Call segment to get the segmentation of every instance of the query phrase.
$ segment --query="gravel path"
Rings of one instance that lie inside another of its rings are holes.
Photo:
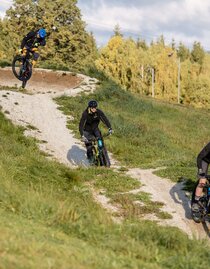
[[[75,88],[66,90],[65,92],[58,90],[57,92],[41,94],[35,94],[31,95],[12,91],[4,90],[0,91],[0,104],[5,115],[16,124],[28,127],[24,134],[32,136],[45,143],[39,143],[40,148],[55,157],[59,161],[73,167],[79,165],[88,165],[85,154],[85,150],[81,142],[74,138],[73,133],[66,127],[67,117],[58,109],[56,104],[52,98],[64,94],[74,96],[80,92],[85,91],[89,92],[94,90],[97,82],[97,79],[93,84],[93,79],[81,75],[83,81],[81,85]]]

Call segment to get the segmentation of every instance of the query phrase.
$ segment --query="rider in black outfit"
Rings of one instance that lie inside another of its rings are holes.
[[[208,167],[210,163],[210,141],[201,151],[198,155],[197,158],[198,176],[199,182],[195,192],[195,197],[193,201],[192,202],[192,211],[199,211],[199,206],[198,202],[203,192],[203,188],[207,181],[206,176],[208,171]]]
[[[25,56],[27,52],[27,50],[30,50],[33,55],[33,61],[32,63],[34,67],[39,57],[38,48],[40,46],[45,46],[46,44],[46,39],[45,41],[46,34],[46,30],[42,28],[40,30],[34,31],[29,32],[23,39],[21,43],[20,53],[21,52]]]
[[[99,109],[97,109],[98,103],[97,105],[97,101],[93,100],[89,101],[88,106],[85,111],[84,111],[80,120],[79,127],[79,131],[83,141],[84,141],[87,149],[87,157],[90,161],[91,163],[93,155],[92,148],[92,144],[89,140],[94,137],[99,138],[97,139],[102,139],[102,136],[98,126],[101,120],[105,125],[106,125],[109,130],[109,133],[112,134],[112,130],[111,125],[109,121],[103,112]]]

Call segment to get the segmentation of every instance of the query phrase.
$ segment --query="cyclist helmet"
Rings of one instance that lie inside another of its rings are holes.
[[[46,35],[46,30],[42,28],[38,30],[38,33],[41,38],[44,38]]]
[[[88,107],[92,108],[96,108],[98,105],[97,101],[93,100],[92,100],[88,102]]]

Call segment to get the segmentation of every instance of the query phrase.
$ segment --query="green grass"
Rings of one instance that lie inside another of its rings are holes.
[[[17,91],[18,89],[19,88],[15,85],[16,86],[4,86],[0,85],[0,90],[6,90],[13,91]]]
[[[7,60],[0,60],[0,67],[2,68],[6,67],[11,66],[11,62],[10,62]]]
[[[78,126],[79,120],[84,109],[86,108],[88,100],[94,98],[99,102],[99,107],[103,110],[110,120],[114,130],[114,134],[111,138],[106,140],[107,147],[113,153],[115,158],[121,162],[121,164],[127,167],[139,167],[143,168],[158,167],[167,167],[167,169],[157,173],[157,174],[168,177],[176,181],[182,178],[186,179],[195,180],[196,168],[196,156],[204,145],[208,142],[210,135],[209,123],[210,119],[210,111],[203,109],[196,109],[189,107],[153,100],[150,98],[136,96],[123,90],[117,85],[100,74],[95,73],[91,74],[101,80],[101,84],[93,94],[89,95],[82,94],[77,97],[68,97],[64,96],[56,99],[61,109],[68,115],[72,115],[75,119],[68,122],[68,126],[75,131],[76,136],[79,137]]]
[[[110,196],[115,195],[119,192],[126,192],[138,186],[138,182],[122,174],[105,169],[78,169],[72,170],[63,165],[45,158],[38,149],[35,139],[23,137],[23,128],[15,127],[0,113],[0,230],[0,265],[1,269],[44,268],[70,268],[81,269],[143,268],[147,269],[178,268],[209,268],[210,250],[204,241],[189,240],[186,235],[175,228],[165,227],[160,227],[150,221],[142,221],[135,215],[127,217],[121,225],[113,223],[108,213],[93,200],[88,184],[94,184],[95,188],[105,189]],[[147,200],[148,196],[141,199]]]
[[[0,85],[0,91],[6,91],[4,90],[19,92],[30,95],[32,94],[26,90],[28,89],[25,88],[22,88],[22,86],[18,87],[16,86],[18,85],[10,86],[6,86]],[[2,95],[3,97],[7,97],[6,95]]]
[[[112,203],[119,205],[122,212],[123,217],[134,219],[132,218],[141,218],[147,215],[148,214],[152,214],[156,215],[159,219],[169,219],[173,217],[170,214],[163,212],[160,210],[161,208],[164,204],[160,202],[153,202],[149,199],[147,199],[143,204],[142,199],[142,197],[145,197],[145,193],[138,194],[138,196],[135,195],[130,193],[120,194],[122,193],[118,193],[111,196],[112,200],[111,198]],[[141,202],[140,204],[137,202]]]

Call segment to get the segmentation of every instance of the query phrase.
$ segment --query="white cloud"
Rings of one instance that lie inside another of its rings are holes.
[[[5,14],[4,12],[0,10],[0,18],[3,18]]]
[[[1,8],[6,9],[12,4],[12,0],[1,0],[0,6],[0,10]]]
[[[119,24],[122,30],[132,33],[137,33],[142,36],[151,40],[152,36],[155,39],[163,33],[167,40],[174,38],[177,42],[181,41],[190,45],[196,40],[201,42],[206,48],[210,48],[210,35],[206,36],[210,23],[210,1],[206,0],[198,1],[199,0],[167,1],[158,0],[154,1],[148,0],[146,5],[143,1],[135,1],[137,5],[129,4],[133,1],[124,1],[124,4],[119,5],[119,1],[114,7],[113,1],[107,0],[99,0],[97,7],[94,0],[91,0],[92,5],[82,1],[79,1],[84,20],[88,23],[90,28],[94,31],[94,29],[108,29],[112,32],[116,24]]]
[[[12,4],[12,0],[1,0],[0,5],[0,17],[4,17],[6,10],[9,9],[9,8]]]
[[[113,34],[113,30],[116,24],[119,24],[121,29],[124,33],[135,37],[140,36],[144,38],[149,42],[163,34],[169,43],[173,37],[177,43],[181,41],[189,47],[195,40],[200,42],[206,49],[210,50],[210,36],[209,32],[210,18],[210,0],[204,0],[200,1],[196,0],[169,0],[165,1],[161,0],[125,0],[121,1],[107,0],[78,0],[78,5],[81,10],[83,16],[83,20],[87,22],[89,30],[93,31],[94,34],[98,43],[107,42],[108,38]],[[0,17],[5,16],[5,12],[11,5],[13,0],[0,0]]]

